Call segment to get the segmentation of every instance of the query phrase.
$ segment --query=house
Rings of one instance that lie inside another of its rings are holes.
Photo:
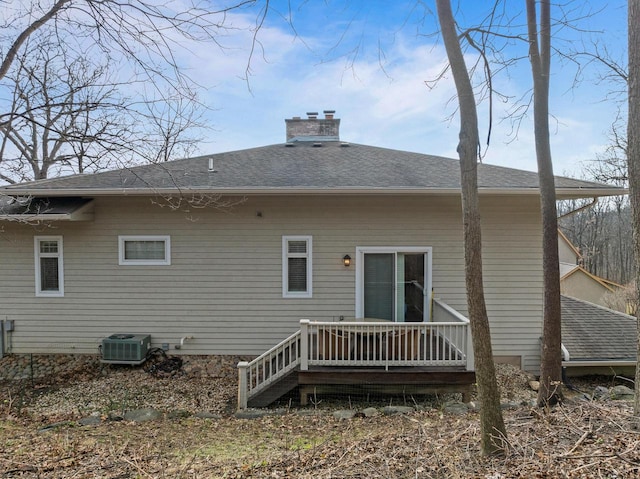
[[[244,376],[249,388],[271,368],[289,365],[367,365],[379,367],[423,366],[429,368],[448,366],[473,370],[465,291],[459,162],[453,159],[344,142],[339,135],[340,120],[329,110],[322,119],[315,113],[286,120],[286,141],[262,147],[98,173],[43,180],[3,187],[0,294],[3,299],[2,318],[11,328],[9,342],[13,353],[97,353],[103,339],[115,333],[150,335],[151,345],[184,354],[249,355],[272,354]],[[495,357],[534,372],[539,368],[543,284],[538,174],[480,163],[478,167],[485,291]],[[556,183],[558,199],[619,195],[621,188],[558,176]]]
[[[635,317],[582,300],[565,296],[561,296],[562,326],[563,366],[569,376],[592,374],[612,375],[613,374],[633,376],[636,364],[637,348],[637,321]]]
[[[607,306],[605,299],[607,295],[622,287],[622,286],[616,283],[600,277],[589,272],[581,266],[582,256],[578,250],[560,229],[558,231],[561,294],[603,306]]]

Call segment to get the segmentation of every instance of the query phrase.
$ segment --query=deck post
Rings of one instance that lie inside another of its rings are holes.
[[[310,320],[306,319],[301,319],[300,322],[300,369],[304,371],[308,370],[309,348],[309,326]]]
[[[237,366],[239,371],[238,388],[238,409],[242,410],[246,409],[248,404],[247,377],[249,363],[245,361],[240,361]]]
[[[472,337],[471,328],[469,323],[467,323],[466,330],[466,371],[475,371],[475,359],[474,354]]]

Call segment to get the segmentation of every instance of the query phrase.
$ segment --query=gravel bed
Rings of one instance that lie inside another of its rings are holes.
[[[226,356],[192,356],[182,357],[181,368],[167,373],[153,374],[149,372],[151,364],[133,367],[126,365],[102,365],[97,356],[42,356],[35,357],[9,356],[0,361],[0,371],[10,371],[15,379],[4,381],[13,409],[29,416],[32,420],[45,421],[77,419],[88,416],[105,416],[122,414],[127,411],[142,408],[152,408],[166,413],[180,411],[191,414],[202,413],[223,414],[235,411],[237,388],[237,362],[246,358]],[[36,374],[31,374],[31,364]]]

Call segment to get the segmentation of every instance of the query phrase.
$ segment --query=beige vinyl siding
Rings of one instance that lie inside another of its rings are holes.
[[[574,265],[578,263],[578,258],[575,251],[559,233],[559,245],[558,243],[559,259],[560,263],[574,264]]]
[[[611,291],[611,290],[584,272],[578,269],[578,270],[564,278],[561,282],[561,294],[603,306],[608,307],[604,301],[604,296]]]
[[[114,333],[150,333],[154,346],[179,343],[182,336],[194,336],[179,352],[187,354],[260,354],[296,330],[300,319],[334,320],[355,315],[355,264],[345,269],[341,258],[348,253],[354,262],[356,246],[428,246],[433,248],[433,284],[435,295],[466,315],[466,305],[460,200],[456,197],[277,197],[250,197],[231,210],[202,209],[174,210],[153,204],[148,198],[97,198],[93,222],[59,222],[46,229],[5,223],[0,249],[4,281],[0,282],[4,318],[16,320],[12,352],[96,352],[101,338]],[[538,198],[481,198],[486,292],[496,355],[523,355],[523,365],[530,369],[538,368],[542,286]],[[313,296],[309,298],[282,298],[282,239],[283,235],[308,235],[313,237]],[[61,298],[36,298],[34,280],[33,235],[54,234],[64,237],[65,296]],[[118,262],[118,235],[171,235],[171,266],[119,266]]]

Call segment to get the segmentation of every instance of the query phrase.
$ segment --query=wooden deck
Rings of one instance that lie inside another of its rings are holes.
[[[462,368],[423,368],[419,367],[401,368],[393,368],[389,370],[359,368],[341,369],[321,367],[298,372],[298,381],[300,392],[300,405],[307,405],[309,396],[343,392],[346,385],[355,394],[359,392],[363,394],[373,393],[378,394],[415,394],[419,395],[457,392],[462,393],[464,402],[470,401],[471,386],[475,381],[475,373],[471,371],[466,371]]]
[[[400,394],[417,395],[452,393],[461,393],[465,402],[469,401],[472,386],[475,382],[475,373],[461,368],[443,367],[439,368],[427,367],[400,367],[387,370],[375,368],[314,367],[304,371],[297,370],[290,373],[262,393],[250,399],[248,407],[264,407],[298,387],[301,406],[307,405],[310,398],[333,394],[345,394],[345,389],[352,395],[396,395]]]
[[[459,391],[467,400],[475,378],[471,340],[468,320],[443,304],[435,302],[442,311],[434,316],[433,321],[420,323],[396,323],[379,320],[374,321],[332,322],[301,320],[299,330],[250,362],[239,362],[238,408],[265,406],[298,388],[302,406],[308,402],[309,396],[333,393],[348,394],[430,394]]]

